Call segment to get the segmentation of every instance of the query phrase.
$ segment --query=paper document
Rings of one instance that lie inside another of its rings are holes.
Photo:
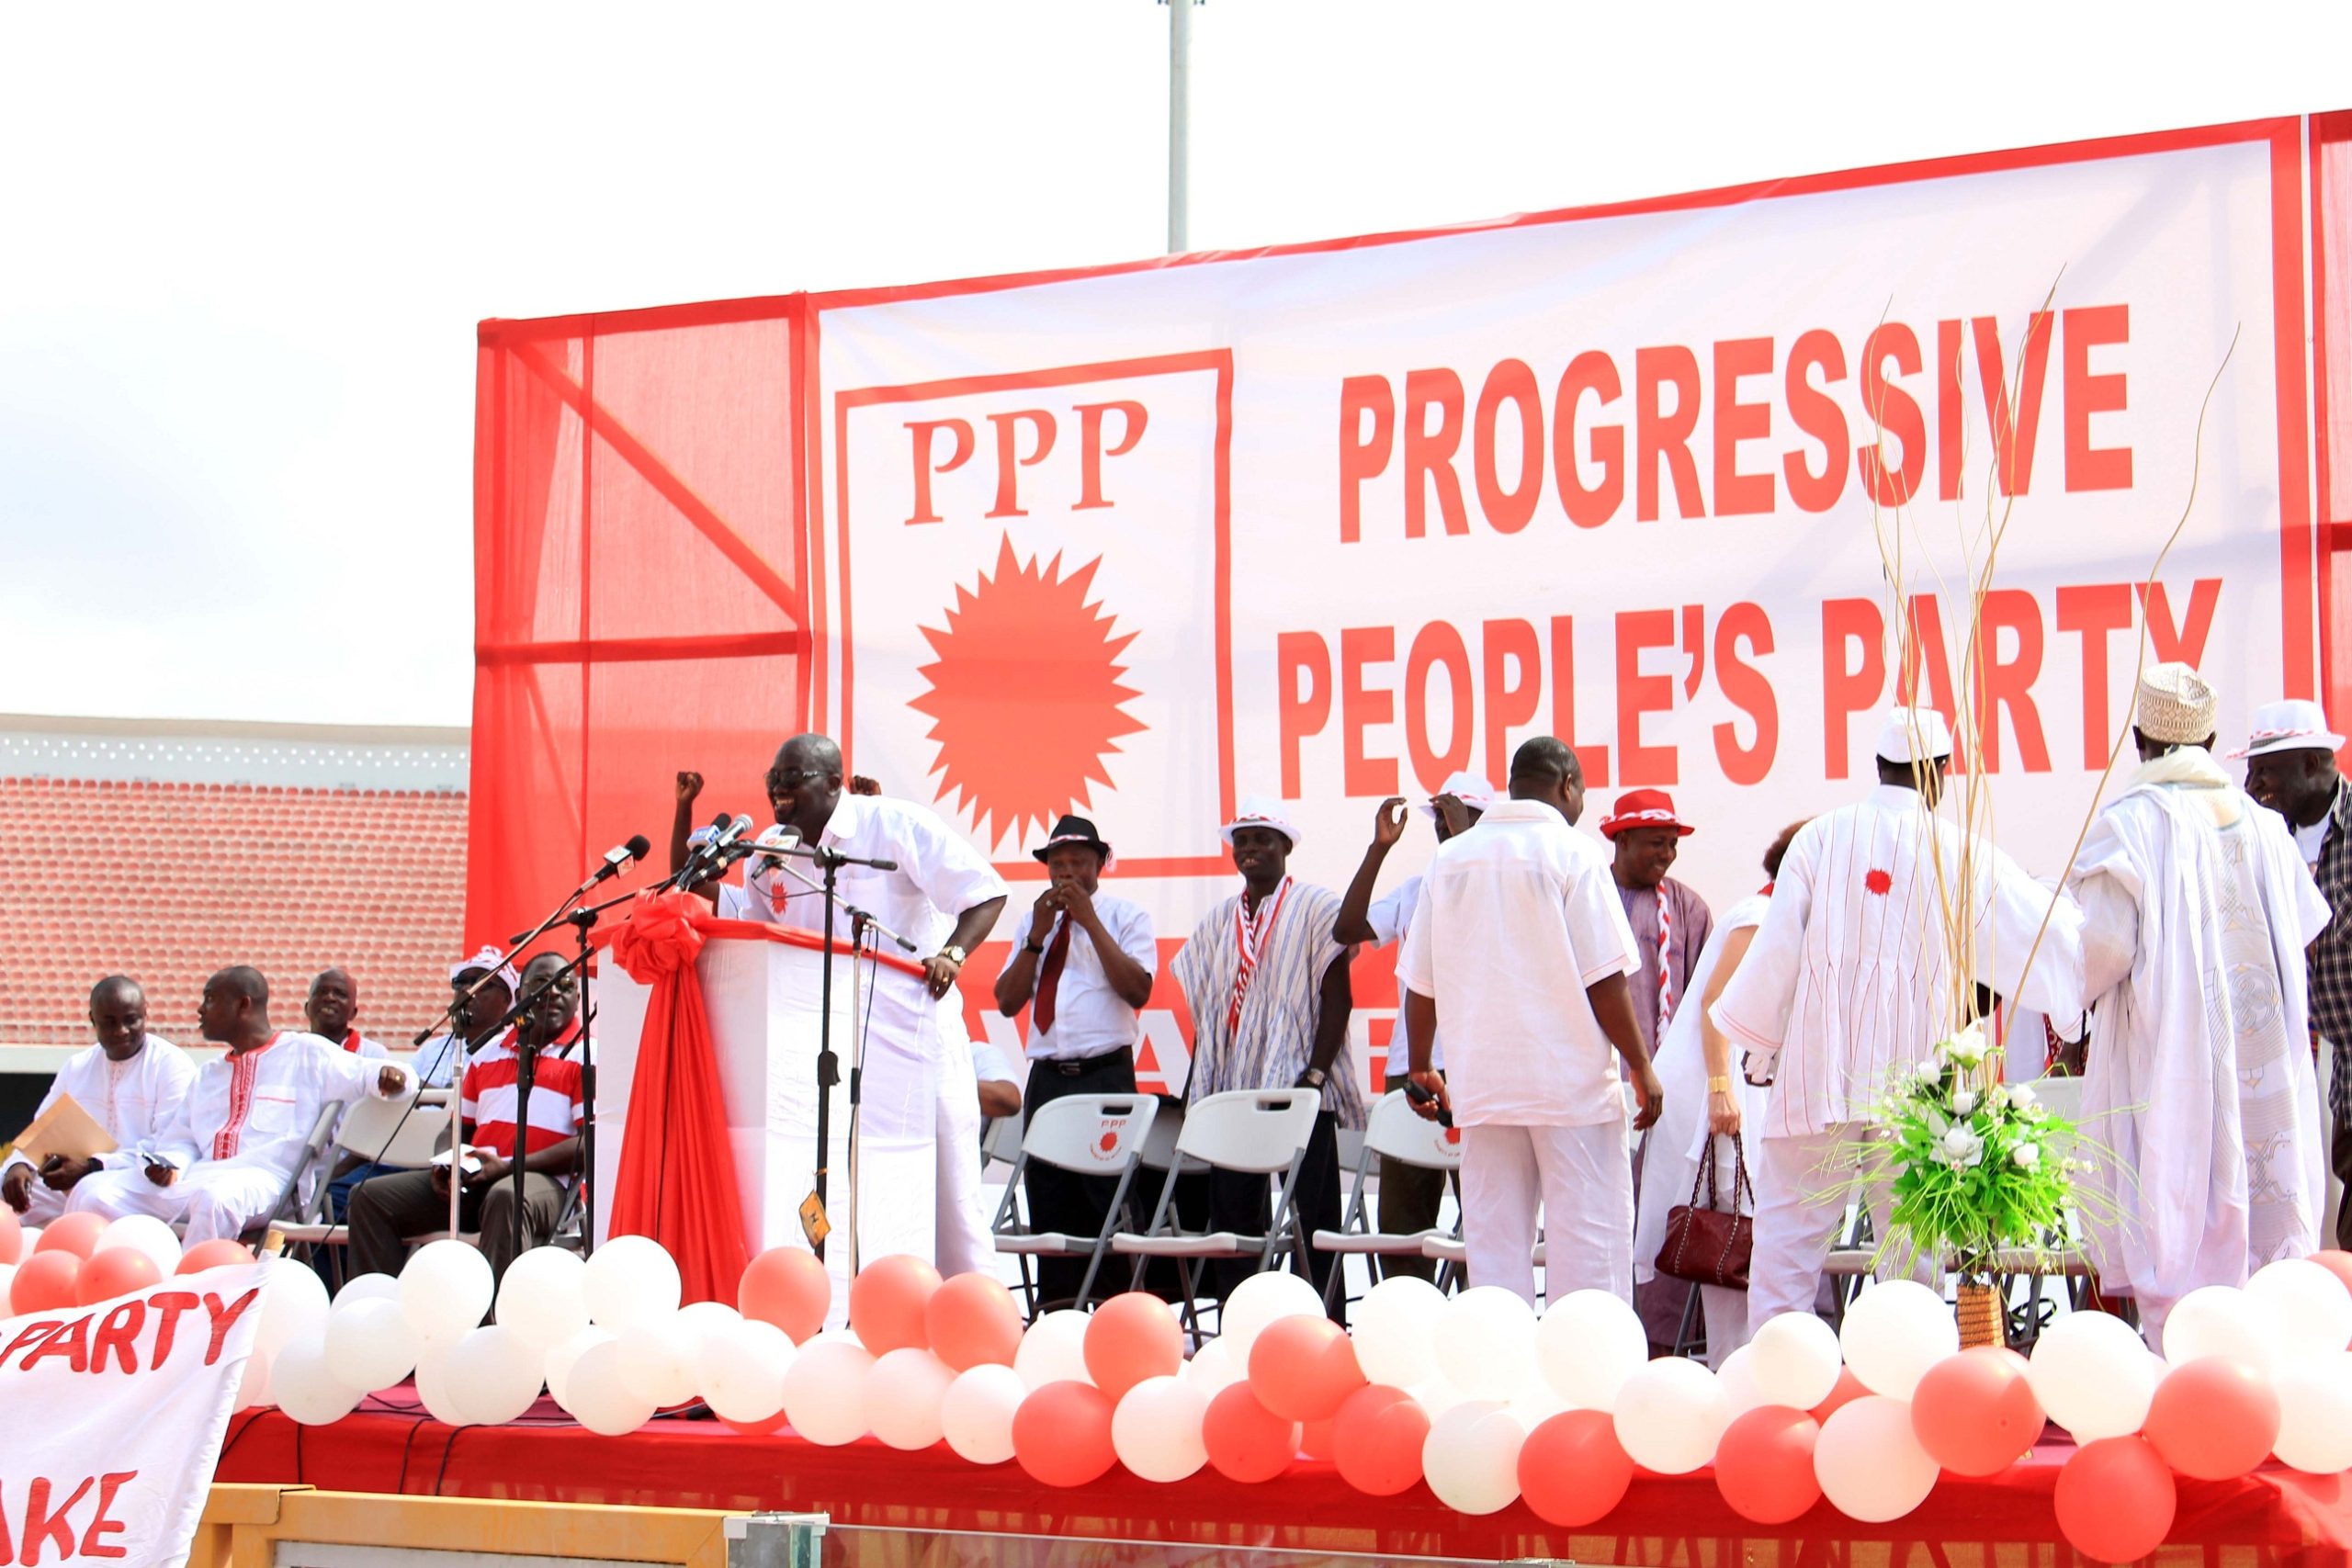
[[[69,1094],[61,1093],[55,1101],[37,1116],[16,1141],[16,1149],[37,1167],[52,1155],[85,1158],[116,1151],[117,1140]]]

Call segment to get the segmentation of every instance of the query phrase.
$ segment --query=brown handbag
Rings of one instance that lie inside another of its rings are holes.
[[[1752,1209],[1753,1195],[1745,1164],[1744,1145],[1738,1134],[1732,1134],[1736,1162],[1734,1190],[1729,1210],[1720,1207],[1713,1142],[1710,1141],[1694,1179],[1690,1202],[1670,1209],[1665,1240],[1654,1265],[1659,1274],[1701,1284],[1744,1291],[1747,1288],[1754,1224],[1752,1215],[1739,1212],[1743,1198]]]

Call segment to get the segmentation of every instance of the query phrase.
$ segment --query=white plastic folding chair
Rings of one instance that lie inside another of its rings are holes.
[[[1190,1103],[1150,1224],[1144,1233],[1122,1232],[1112,1237],[1112,1250],[1135,1258],[1130,1288],[1138,1287],[1149,1259],[1159,1258],[1175,1261],[1182,1286],[1183,1316],[1195,1340],[1199,1339],[1194,1265],[1210,1260],[1256,1258],[1262,1270],[1288,1254],[1305,1259],[1310,1243],[1295,1203],[1295,1190],[1321,1102],[1318,1089],[1231,1090]],[[1178,1182],[1188,1170],[1203,1169],[1279,1179],[1264,1235],[1230,1231],[1184,1232],[1174,1211]]]
[[[1157,1119],[1159,1104],[1150,1094],[1072,1095],[1048,1102],[1028,1119],[991,1231],[998,1252],[1018,1257],[1033,1317],[1041,1306],[1030,1269],[1031,1258],[1088,1257],[1088,1265],[1076,1300],[1088,1301],[1118,1225],[1145,1141]],[[1098,1235],[1030,1231],[1020,1218],[1018,1200],[1025,1169],[1033,1160],[1081,1176],[1116,1179],[1115,1191]]]
[[[368,1162],[408,1170],[430,1166],[448,1125],[449,1112],[446,1104],[377,1100],[371,1097],[352,1104],[334,1134],[334,1147]],[[288,1243],[340,1247],[348,1243],[347,1226],[331,1222],[329,1183],[323,1181],[304,1210],[303,1222],[277,1226]]]
[[[1318,1229],[1311,1236],[1315,1248],[1335,1256],[1424,1257],[1425,1242],[1459,1235],[1435,1227],[1409,1233],[1390,1233],[1374,1229],[1366,1201],[1371,1176],[1383,1157],[1424,1169],[1443,1170],[1452,1178],[1460,1170],[1459,1134],[1419,1116],[1400,1089],[1385,1095],[1373,1108],[1356,1156],[1351,1193],[1339,1230]],[[1334,1268],[1325,1292],[1327,1308],[1343,1287],[1344,1266]]]

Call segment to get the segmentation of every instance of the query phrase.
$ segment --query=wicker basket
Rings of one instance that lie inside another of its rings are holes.
[[[1999,1292],[1991,1283],[1963,1282],[1958,1286],[1956,1306],[1961,1346],[1963,1349],[1987,1346],[2003,1346],[2007,1342],[2004,1307]]]

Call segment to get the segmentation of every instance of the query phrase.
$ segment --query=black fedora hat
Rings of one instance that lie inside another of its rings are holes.
[[[1034,858],[1043,863],[1053,848],[1075,843],[1094,849],[1107,866],[1113,856],[1111,846],[1101,839],[1094,823],[1089,819],[1072,815],[1063,815],[1056,824],[1045,845],[1033,852]]]

